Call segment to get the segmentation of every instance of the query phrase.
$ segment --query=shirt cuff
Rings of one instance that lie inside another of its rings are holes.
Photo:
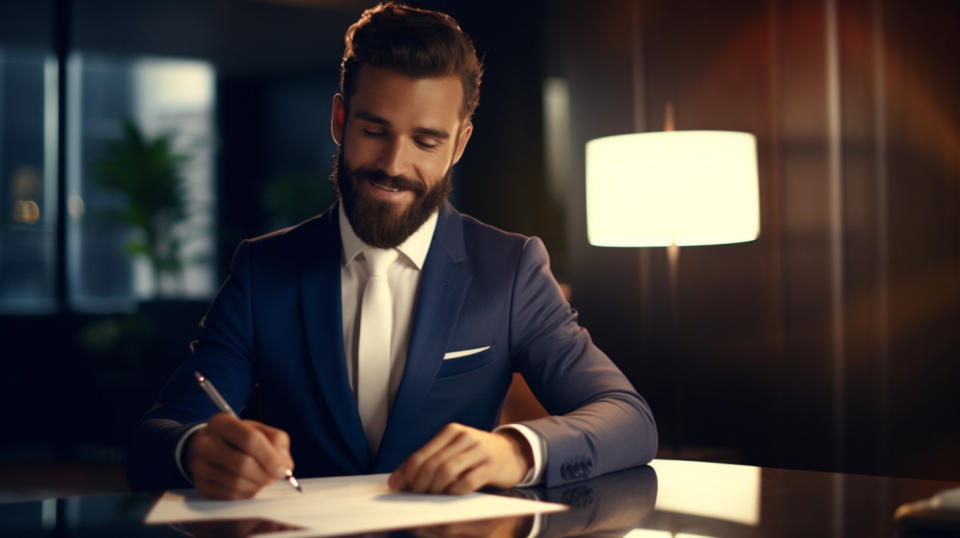
[[[541,482],[544,469],[544,464],[546,457],[546,447],[541,437],[532,429],[522,424],[506,424],[495,429],[494,432],[501,431],[505,429],[513,430],[519,433],[527,442],[531,450],[533,457],[533,464],[524,477],[516,487],[527,487],[537,485]]]
[[[546,515],[542,512],[536,512],[532,514],[532,524],[525,538],[534,538],[540,536],[541,530],[544,526],[543,519]],[[544,501],[543,495],[542,495],[535,489],[530,489],[524,490],[516,489],[512,492],[519,498],[534,501]]]
[[[179,440],[175,448],[175,461],[178,469],[183,477],[192,485],[193,485],[192,477],[187,473],[182,463],[182,453],[186,440],[194,433],[208,424],[204,422],[191,427]]]

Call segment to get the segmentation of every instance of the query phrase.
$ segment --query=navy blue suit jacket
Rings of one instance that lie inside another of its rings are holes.
[[[445,202],[423,268],[406,364],[378,453],[370,456],[347,374],[343,348],[340,294],[341,245],[336,206],[302,224],[241,243],[237,250],[229,274],[201,324],[201,336],[135,432],[128,453],[128,478],[133,489],[161,489],[188,486],[175,466],[175,445],[188,428],[217,412],[192,375],[198,369],[212,381],[235,410],[244,408],[257,388],[264,404],[263,421],[288,432],[298,477],[389,472],[452,421],[487,430],[495,427],[513,372],[520,372],[551,416],[526,422],[546,443],[545,485],[554,485],[645,463],[654,457],[658,438],[651,410],[620,371],[593,343],[560,291],[550,271],[547,253],[540,240],[501,231],[461,214]],[[445,352],[486,347],[488,351],[444,361]]]

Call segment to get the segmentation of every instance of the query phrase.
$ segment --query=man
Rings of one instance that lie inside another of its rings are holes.
[[[340,201],[322,214],[299,225],[240,244],[228,276],[202,323],[202,335],[135,433],[128,457],[128,475],[135,490],[183,487],[192,482],[201,494],[217,498],[248,498],[293,466],[300,477],[390,472],[389,485],[399,491],[465,493],[485,487],[564,483],[647,462],[656,454],[657,434],[650,410],[619,370],[597,349],[558,290],[541,240],[502,232],[457,212],[447,201],[453,165],[460,159],[472,134],[471,115],[477,104],[482,69],[470,40],[448,15],[389,3],[369,9],[347,30],[339,93],[333,98],[332,133],[339,148],[333,179]],[[494,429],[514,370],[521,373],[552,416]],[[236,419],[217,410],[195,383],[193,371],[205,373],[235,409],[245,408],[256,388],[264,404],[261,421]]]

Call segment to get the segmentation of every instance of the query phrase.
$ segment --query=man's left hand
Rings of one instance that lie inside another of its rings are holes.
[[[390,476],[388,483],[393,490],[426,493],[466,494],[487,486],[504,489],[516,486],[524,477],[532,465],[533,459],[531,449],[521,434],[509,429],[491,433],[455,423],[451,423],[425,445],[406,459]]]

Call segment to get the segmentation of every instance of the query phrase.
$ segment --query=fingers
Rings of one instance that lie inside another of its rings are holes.
[[[530,466],[523,452],[522,441],[509,434],[487,432],[457,424],[449,424],[423,447],[414,453],[395,470],[388,482],[392,489],[416,492],[461,494],[475,491],[487,485],[504,488],[513,487],[523,478]]]
[[[222,413],[212,416],[206,427],[197,431],[188,442],[186,453],[188,466],[193,477],[195,486],[200,494],[209,497],[224,499],[250,498],[265,486],[278,479],[283,478],[287,467],[292,469],[293,463],[288,451],[289,438],[285,432],[253,421],[242,421],[227,414]]]
[[[443,493],[462,473],[484,462],[485,458],[485,453],[478,444],[478,440],[466,432],[462,432],[457,435],[445,446],[436,452],[419,467],[415,474],[407,474],[408,482],[412,491],[435,493]]]
[[[445,427],[425,445],[408,457],[394,472],[388,481],[389,486],[397,490],[407,490],[419,492],[426,491],[425,487],[432,479],[437,466],[432,457],[459,438],[466,427],[452,422]]]
[[[264,428],[270,427],[253,421],[242,421],[222,412],[212,416],[206,427],[241,452],[250,456],[260,465],[266,474],[278,478],[283,478],[285,468],[291,464],[284,453],[279,452],[266,436]]]
[[[253,497],[262,487],[262,483],[256,480],[252,480],[246,476],[232,472],[202,459],[194,462],[194,484],[199,493],[204,496],[225,499],[240,499]]]
[[[285,431],[257,422],[251,421],[253,426],[260,430],[281,457],[283,461],[283,465],[288,469],[293,470],[294,466],[293,460],[290,454],[290,440],[289,436]]]
[[[487,485],[491,482],[491,469],[487,466],[478,466],[465,473],[456,480],[452,482],[444,492],[453,495],[462,495],[476,491]]]

